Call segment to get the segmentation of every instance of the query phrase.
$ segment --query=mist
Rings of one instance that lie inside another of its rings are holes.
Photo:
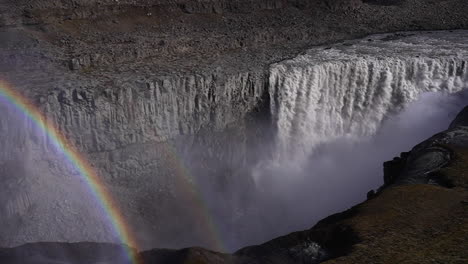
[[[464,91],[455,94],[451,94],[431,92],[422,94],[416,101],[410,103],[400,112],[388,115],[375,136],[357,137],[351,135],[342,137],[328,143],[317,146],[304,164],[298,163],[293,160],[271,161],[262,161],[252,172],[256,189],[256,205],[259,210],[258,218],[253,221],[251,233],[256,235],[251,243],[259,243],[266,240],[295,231],[310,228],[319,220],[331,214],[342,211],[366,199],[366,193],[372,189],[376,189],[383,184],[383,163],[405,151],[409,151],[415,145],[435,134],[446,129],[459,111],[468,104],[468,92]]]
[[[207,212],[201,212],[199,208],[189,208],[191,196],[185,198],[180,194],[186,192],[186,187],[181,186],[175,200],[182,207],[175,212],[158,210],[163,202],[156,199],[137,200],[138,206],[144,207],[146,214],[162,215],[171,221],[158,227],[167,231],[164,236],[155,234],[143,223],[128,221],[133,230],[148,237],[148,241],[144,248],[197,246],[212,247],[211,243],[205,243],[207,232],[205,227],[199,228],[199,222],[207,220],[195,218],[200,214],[212,221],[215,231],[224,245],[223,251],[233,251],[246,246],[265,242],[270,239],[296,231],[310,228],[318,221],[331,214],[339,212],[365,200],[367,191],[383,185],[383,162],[390,160],[404,151],[409,151],[414,145],[447,128],[458,112],[468,104],[468,91],[453,94],[443,93],[422,93],[417,100],[407,104],[398,111],[388,114],[374,135],[362,136],[346,134],[329,142],[314,147],[303,163],[293,159],[296,155],[286,156],[282,160],[275,159],[275,136],[266,139],[248,151],[250,155],[258,157],[253,166],[233,167],[233,164],[241,164],[243,149],[232,149],[230,157],[213,155],[217,159],[209,164],[199,160],[205,157],[198,154],[208,152],[201,142],[199,146],[190,145],[185,162],[196,181],[197,191],[206,205]],[[20,245],[21,232],[28,232],[27,241],[54,241],[75,242],[84,241],[107,242],[119,242],[110,229],[103,214],[93,199],[82,199],[91,195],[75,172],[71,171],[63,157],[44,142],[32,139],[40,132],[31,130],[31,126],[15,113],[9,113],[10,118],[1,127],[18,127],[17,131],[31,131],[31,136],[22,135],[20,140],[11,140],[10,150],[18,149],[29,156],[10,153],[11,167],[3,164],[1,174],[7,183],[16,186],[0,197],[5,204],[14,204],[15,211],[1,221],[10,224],[11,228],[3,231],[6,239]],[[222,148],[242,146],[242,142],[230,142],[228,137],[219,139]],[[31,222],[52,222],[59,218],[61,225],[46,229]],[[262,135],[272,131],[271,124],[256,123]],[[158,187],[150,181],[135,182]],[[178,229],[180,225],[185,225],[184,234]],[[297,137],[295,141],[299,143],[307,138]],[[204,165],[197,169],[193,169],[193,164]],[[169,203],[165,208],[172,208],[175,204]],[[155,244],[155,237],[162,246]],[[164,167],[170,167],[170,163],[164,163]],[[191,225],[178,220],[182,218]],[[315,131],[308,131],[312,137]],[[18,141],[25,145],[18,147]]]
[[[44,241],[59,242],[98,241],[119,242],[114,230],[84,178],[63,152],[35,122],[22,113],[12,104],[0,97],[0,111],[3,115],[0,121],[0,141],[4,150],[0,155],[0,180],[6,187],[0,195],[0,224],[4,228],[0,228],[0,247],[18,246],[28,242],[40,242]]]

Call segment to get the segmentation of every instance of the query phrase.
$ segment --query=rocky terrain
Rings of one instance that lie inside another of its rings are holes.
[[[261,245],[244,248],[231,255],[215,252],[200,248],[190,248],[179,250],[170,250],[156,249],[140,253],[143,263],[173,264],[182,263],[237,263],[279,263],[283,264],[292,263],[417,263],[466,263],[468,259],[468,181],[467,172],[468,146],[467,107],[463,110],[446,131],[439,133],[385,164],[385,184],[377,191],[368,192],[368,200],[344,212],[327,217],[308,230],[293,233],[273,240]],[[0,261],[6,264],[29,263],[127,263],[122,249],[118,245],[90,243],[66,244],[54,243],[38,243],[10,249],[0,249]]]
[[[60,129],[94,166],[136,230],[142,248],[165,247],[174,248],[199,245],[214,249],[222,249],[205,235],[209,228],[199,212],[204,203],[190,182],[196,181],[214,183],[209,191],[216,192],[226,186],[249,186],[242,196],[227,191],[221,192],[225,207],[235,213],[248,205],[252,181],[241,168],[250,168],[262,155],[257,152],[259,144],[274,136],[262,129],[262,123],[269,124],[269,65],[293,57],[314,45],[327,45],[375,33],[415,30],[448,30],[468,28],[468,6],[465,0],[334,0],[192,0],[100,0],[48,1],[0,0],[0,79],[31,100]],[[9,247],[40,240],[55,241],[100,241],[119,242],[105,227],[91,201],[81,204],[84,191],[76,191],[67,202],[56,198],[69,192],[66,187],[80,185],[77,181],[63,175],[74,174],[58,165],[56,154],[49,150],[47,139],[23,129],[23,124],[11,125],[17,118],[15,110],[2,104],[2,146],[7,146],[0,156],[5,182],[21,191],[12,191],[0,196],[8,206],[0,207],[0,223],[10,228],[0,229],[0,246]],[[342,245],[334,245],[334,237],[316,241],[330,251],[344,252],[349,250]],[[242,256],[254,256],[263,248],[240,250]],[[227,229],[244,230],[233,217]],[[314,253],[317,246],[311,242],[291,251],[304,247]],[[70,226],[87,227],[88,232],[69,230]],[[425,186],[423,192],[444,190],[439,187]],[[370,218],[377,207],[369,207],[364,215]],[[194,249],[183,251],[188,256],[199,253]],[[367,203],[384,199],[382,194]],[[277,240],[282,246],[289,238]],[[63,182],[53,188],[50,182]],[[326,227],[338,224],[325,221]],[[254,242],[243,236],[244,243]],[[54,213],[46,215],[44,207]],[[77,205],[81,216],[75,216]],[[53,224],[53,230],[43,228]],[[147,257],[159,256],[148,252]],[[33,172],[20,172],[24,168]]]

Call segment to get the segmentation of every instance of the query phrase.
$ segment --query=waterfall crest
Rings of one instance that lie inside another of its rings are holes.
[[[387,116],[398,112],[423,93],[439,91],[453,93],[468,87],[468,58],[466,50],[468,45],[456,42],[451,44],[447,39],[439,39],[444,34],[438,33],[431,36],[425,35],[417,42],[410,37],[404,40],[388,41],[382,40],[382,36],[375,36],[371,39],[327,48],[316,48],[294,59],[272,65],[270,70],[269,89],[271,104],[271,111],[277,135],[276,140],[276,159],[302,162],[321,144],[345,137],[352,140],[365,136],[371,136],[375,134]],[[429,41],[432,46],[426,46]]]

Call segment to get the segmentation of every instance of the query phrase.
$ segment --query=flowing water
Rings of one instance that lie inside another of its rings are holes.
[[[383,163],[436,133],[446,129],[459,110],[468,104],[467,92],[462,91],[468,87],[468,34],[465,30],[453,33],[441,32],[416,34],[376,35],[361,40],[349,41],[331,46],[314,48],[297,57],[271,66],[269,80],[270,108],[275,136],[271,155],[259,163],[251,172],[258,190],[260,214],[262,219],[259,229],[265,229],[257,237],[268,238],[295,230],[309,228],[316,221],[332,213],[338,212],[364,200],[367,191],[378,188],[383,182]]]
[[[136,150],[131,155],[126,148],[99,152],[106,147],[125,143],[125,133],[139,127],[130,123],[136,120],[146,127],[140,130],[157,132],[162,123],[156,113],[161,112],[172,117],[164,137],[177,130],[190,134],[211,119],[204,112],[196,94],[210,91],[213,82],[206,80],[207,86],[189,85],[190,96],[179,96],[185,89],[177,89],[165,82],[164,96],[150,99],[151,106],[165,108],[155,111],[150,107],[141,118],[118,119],[126,125],[113,130],[91,136],[81,133],[75,139],[83,148],[109,158],[102,158],[109,170],[132,174],[130,178],[114,174],[104,175],[119,198],[129,203],[128,214],[140,220],[128,223],[143,237],[162,239],[163,245],[190,246],[202,241],[207,234],[201,231],[200,239],[194,239],[195,228],[185,223],[191,221],[189,211],[195,211],[204,217],[192,221],[194,226],[206,220],[228,251],[312,226],[323,217],[345,209],[365,199],[368,190],[378,188],[383,182],[383,163],[437,132],[446,129],[458,111],[468,103],[468,31],[374,35],[361,40],[348,41],[328,46],[315,47],[296,57],[270,66],[265,87],[261,81],[250,83],[249,74],[230,84],[225,96],[213,100],[238,96],[253,109],[266,87],[270,105],[266,109],[272,122],[266,127],[257,129],[273,136],[259,147],[242,145],[224,156],[209,148],[187,146],[187,161],[200,165],[198,171],[182,166],[171,150],[168,160],[173,162],[177,168],[173,174],[160,172],[171,163],[155,159],[161,154],[148,143],[129,145]],[[0,195],[0,223],[8,228],[0,229],[0,244],[17,245],[25,242],[50,241],[118,241],[76,170],[32,123],[7,102],[0,101],[2,116],[0,120],[1,144],[4,151],[0,151],[0,177],[8,187]],[[177,186],[177,172],[197,183],[181,188],[185,193],[191,191],[202,203],[202,210],[185,208],[191,206],[189,199],[178,199]],[[193,126],[192,121],[178,122],[176,103],[181,97],[187,106],[183,113],[189,119],[199,108],[200,122]],[[228,137],[206,138],[209,145],[234,146]],[[240,168],[239,164],[248,164],[246,154],[248,148],[258,154],[252,167]],[[160,208],[172,208],[172,201],[186,201],[172,220],[171,213]],[[219,164],[207,164],[193,161],[202,160],[205,152],[212,152]],[[63,120],[81,120],[72,107],[66,106],[67,114]],[[89,111],[83,120],[98,124],[97,112]],[[221,121],[230,120],[230,114],[210,113],[219,115]],[[159,226],[152,220],[160,218],[170,219]],[[78,122],[77,128],[87,131],[89,127]],[[110,104],[105,108],[112,113],[117,110]],[[189,125],[187,129],[175,129],[180,124]],[[52,109],[53,116],[63,114]],[[215,182],[207,174],[216,174]],[[153,225],[146,231],[147,222]],[[148,89],[158,90],[151,84]]]

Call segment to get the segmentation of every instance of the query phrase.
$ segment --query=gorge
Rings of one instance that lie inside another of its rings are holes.
[[[468,101],[468,58],[467,5],[462,1],[246,1],[80,1],[4,1],[0,3],[0,110],[0,142],[4,150],[0,152],[0,176],[7,189],[0,194],[0,247],[13,247],[41,241],[126,243],[140,251],[155,248],[179,248],[198,246],[222,252],[234,252],[247,257],[269,255],[244,247],[265,242],[281,235],[309,228],[326,216],[337,213],[365,200],[367,191],[388,185],[388,174],[383,178],[382,163],[447,127]],[[295,248],[299,251],[316,252],[303,263],[317,263],[348,251],[315,239]],[[136,244],[124,240],[112,222],[120,222],[105,210],[119,212]],[[102,206],[99,186],[108,190],[115,202]],[[99,184],[82,175],[95,173]],[[212,254],[194,249],[196,254]],[[24,105],[14,98],[24,98]]]

